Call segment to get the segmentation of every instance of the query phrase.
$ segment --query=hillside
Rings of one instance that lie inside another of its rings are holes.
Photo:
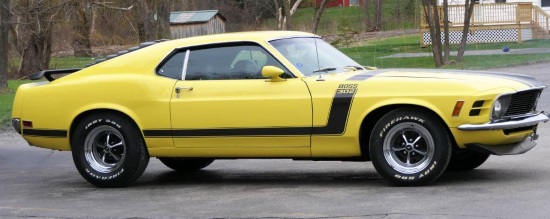
[[[318,32],[319,35],[334,34],[346,30],[356,32],[361,32],[365,31],[365,12],[363,6],[352,6],[350,7],[340,7],[326,8],[322,17]],[[383,26],[382,30],[397,30],[417,28],[419,25],[420,15],[419,2],[412,0],[403,1],[395,0],[384,1],[382,18],[383,22]],[[313,25],[314,15],[315,12],[313,7],[300,8],[292,18],[293,27],[297,30],[310,32]],[[265,24],[268,27],[276,26],[276,19],[268,19]],[[371,7],[371,17],[375,14]]]

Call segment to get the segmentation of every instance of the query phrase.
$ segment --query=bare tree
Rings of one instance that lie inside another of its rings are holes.
[[[261,26],[263,19],[270,17],[277,17],[277,13],[273,10],[274,6],[274,2],[271,0],[242,0],[242,3],[241,7],[245,13],[239,13],[244,16],[243,18],[248,20],[253,17],[256,26]],[[224,11],[224,15],[230,17],[231,15]],[[234,20],[230,19],[232,21]]]
[[[382,30],[382,23],[383,5],[383,0],[374,0],[375,2],[376,7],[375,14],[374,26],[374,30]]]
[[[156,29],[157,39],[169,39],[171,34],[170,31],[170,0],[158,0],[158,2],[156,8]]]
[[[73,30],[71,34],[73,40],[72,45],[74,52],[74,57],[89,57],[93,56],[91,48],[90,35],[92,26],[93,12],[93,0],[74,0],[71,2],[73,17],[71,20]]]
[[[72,36],[72,45],[75,57],[88,57],[93,56],[91,48],[91,43],[90,36],[95,30],[95,21],[97,12],[97,8],[102,8],[111,10],[126,11],[130,11],[134,6],[125,7],[121,7],[113,5],[112,2],[103,2],[91,0],[71,0],[70,5],[69,14],[72,14],[70,21],[73,30],[71,34]]]
[[[318,6],[316,9],[314,22],[313,26],[312,33],[317,33],[317,31],[320,21],[321,17],[326,5],[328,2],[328,0],[322,0],[322,2]]]
[[[369,32],[370,31],[372,30],[372,23],[370,13],[370,0],[364,0],[364,4],[365,18],[365,31]]]
[[[444,35],[443,54],[443,61],[445,64],[449,62],[450,58],[450,50],[449,27],[448,8],[448,0],[443,0],[443,15]]]
[[[10,0],[1,0],[0,3],[0,93],[5,90],[7,90],[7,86],[8,86],[7,82],[8,64],[8,55],[9,45],[8,40],[10,20],[11,15],[10,10]]]
[[[374,13],[371,19],[371,1],[369,0],[363,0],[364,5],[365,17],[365,29],[367,32],[374,31],[379,31],[382,29],[383,21],[382,23],[383,5],[383,0],[372,0],[372,3],[374,3]],[[398,0],[399,3],[400,0]]]
[[[135,13],[137,14],[137,22],[138,34],[140,42],[150,41],[163,38],[169,38],[170,34],[169,29],[169,19],[170,13],[169,8],[170,0],[134,0],[136,7]]]
[[[292,28],[292,24],[291,19],[295,12],[297,11],[298,7],[302,2],[302,0],[295,0],[293,4],[291,0],[282,0],[282,7],[279,7],[279,2],[276,0],[274,0],[277,12],[277,18],[278,22],[277,29],[291,30]]]
[[[29,1],[21,1],[20,8],[15,12],[21,16],[23,23],[18,25],[23,25],[24,33],[29,35],[27,37],[17,36],[27,40],[23,52],[22,59],[18,73],[19,76],[27,75],[42,70],[48,69],[51,56],[52,36],[52,29],[55,22],[60,20],[56,18],[58,15],[68,2],[67,0],[63,2],[59,1],[27,0]]]
[[[443,60],[441,50],[441,39],[440,18],[437,4],[437,0],[422,0],[422,2],[424,13],[424,18],[428,24],[430,32],[430,36],[432,44],[432,50],[434,59],[434,63],[437,68],[443,65]]]
[[[468,33],[469,33],[470,21],[473,11],[474,7],[475,3],[474,5],[475,0],[466,0],[465,3],[465,7],[464,24],[462,36],[458,51],[456,58],[457,62],[462,62],[463,60],[463,56],[464,54],[467,41]]]

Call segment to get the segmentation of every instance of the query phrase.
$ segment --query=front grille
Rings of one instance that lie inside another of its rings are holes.
[[[527,91],[524,91],[516,93],[511,95],[511,101],[509,106],[504,116],[513,116],[526,114],[531,113],[535,110],[536,104],[539,96],[542,90],[531,90]]]

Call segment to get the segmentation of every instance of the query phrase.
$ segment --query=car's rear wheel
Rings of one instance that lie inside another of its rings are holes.
[[[104,114],[95,114],[88,116],[79,122],[75,128],[71,143],[72,149],[73,159],[77,169],[86,180],[92,184],[101,187],[120,187],[125,186],[133,182],[140,177],[146,168],[149,160],[149,156],[144,141],[138,128],[129,120],[117,114],[106,113]]]
[[[488,159],[490,155],[476,152],[466,149],[454,149],[451,158],[450,162],[447,168],[448,171],[467,171],[472,170],[478,167],[484,163]]]
[[[172,169],[179,172],[191,172],[199,170],[204,168],[208,166],[214,162],[214,159],[206,158],[158,158],[163,164]]]
[[[440,120],[431,113],[421,109],[413,108],[401,108],[389,112],[380,119],[375,126],[371,135],[370,140],[369,152],[374,166],[379,173],[387,180],[395,185],[402,186],[424,185],[432,182],[441,176],[441,174],[445,171],[450,159],[451,151],[451,146],[450,141],[444,126]]]

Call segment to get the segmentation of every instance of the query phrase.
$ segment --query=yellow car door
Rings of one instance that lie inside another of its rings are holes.
[[[310,140],[312,120],[312,107],[310,93],[304,81],[286,74],[287,80],[276,82],[269,81],[261,76],[261,68],[269,64],[285,68],[259,45],[248,43],[232,43],[232,44],[193,48],[181,52],[185,54],[183,79],[176,83],[171,101],[172,136],[176,147],[190,149],[186,152],[191,156],[216,157],[310,157]]]

